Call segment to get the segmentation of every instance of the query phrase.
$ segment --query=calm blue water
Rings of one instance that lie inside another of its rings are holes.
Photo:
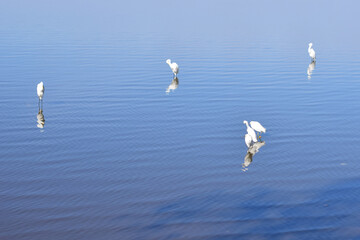
[[[310,62],[307,51],[308,40],[301,42],[292,38],[242,38],[226,36],[177,35],[155,32],[121,32],[99,35],[87,29],[80,33],[64,29],[47,31],[3,28],[0,37],[0,82],[2,93],[0,100],[1,117],[0,122],[0,239],[250,239],[356,239],[360,237],[359,140],[360,104],[360,49],[355,43],[339,47],[334,40],[321,38],[313,43],[318,57],[310,78],[307,73]],[[268,130],[262,137],[265,143],[245,169],[243,165],[247,150],[244,140],[246,128],[242,120],[259,120]],[[44,81],[45,89],[42,114],[45,121],[43,128],[38,127],[38,99],[36,95],[36,83]],[[174,83],[171,70],[165,61],[168,57],[179,64],[178,86]],[[171,83],[174,90],[166,91]]]

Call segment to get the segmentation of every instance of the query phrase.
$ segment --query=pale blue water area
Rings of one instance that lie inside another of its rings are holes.
[[[153,27],[146,19],[124,23],[115,17],[120,27],[100,29],[104,22],[92,28],[75,28],[90,25],[83,19],[68,25],[57,22],[48,14],[18,25],[11,20],[0,28],[0,108],[2,115],[0,119],[0,239],[254,239],[358,239],[360,235],[359,123],[360,119],[360,48],[355,40],[359,39],[352,27],[341,28],[348,18],[336,23],[333,30],[342,34],[334,39],[324,19],[310,31],[314,38],[302,35],[309,26],[309,16],[287,23],[281,22],[277,33],[272,35],[266,29],[276,28],[276,21],[262,22],[242,22],[238,29],[224,30],[222,24],[236,17],[222,13],[225,18],[214,28],[198,28],[207,24],[204,18],[216,22],[211,16],[219,4],[212,3],[209,15],[182,14],[185,24],[178,26],[184,32],[159,27],[161,16],[155,18]],[[253,157],[249,166],[242,167],[248,150],[243,140],[246,130],[243,120],[260,122],[268,129],[262,138],[265,143]],[[38,101],[35,85],[42,80],[45,86],[43,106],[44,128],[38,128]],[[312,40],[318,59],[310,77],[306,74],[311,61],[306,50]],[[171,70],[165,62],[168,57],[179,64],[178,86],[174,81]],[[113,11],[107,5],[98,11],[112,21]],[[200,21],[190,31],[187,16]],[[171,7],[166,7],[160,12],[164,17],[171,16]],[[126,24],[146,24],[146,31]],[[349,3],[342,13],[343,18],[352,9]],[[121,10],[121,19],[132,18]],[[330,12],[339,7],[330,4]],[[292,26],[300,32],[288,31]],[[173,90],[165,92],[171,83]],[[40,21],[48,17],[50,23]],[[197,5],[190,13],[202,7]],[[276,2],[274,9],[283,4]]]

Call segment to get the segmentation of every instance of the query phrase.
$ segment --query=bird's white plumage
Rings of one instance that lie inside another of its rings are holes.
[[[43,82],[39,82],[41,83],[37,84],[37,94],[40,100],[43,98],[44,92],[44,86]]]
[[[247,132],[251,137],[253,142],[257,142],[257,139],[256,134],[254,130],[255,129],[253,129],[249,126],[248,121],[244,120],[243,123],[246,124],[247,128]]]
[[[174,62],[172,62],[172,64],[170,59],[167,59],[166,62],[170,67],[172,71],[175,75],[176,76],[178,74],[179,70],[178,64]]]
[[[245,137],[245,143],[248,148],[249,148],[252,142],[252,137],[248,134],[246,134]]]
[[[314,62],[316,59],[316,55],[315,51],[312,47],[313,44],[311,43],[309,43],[308,51],[309,55],[312,59]]]
[[[251,128],[252,128],[256,131],[261,133],[265,133],[266,131],[266,130],[259,122],[255,121],[251,121],[250,124]]]

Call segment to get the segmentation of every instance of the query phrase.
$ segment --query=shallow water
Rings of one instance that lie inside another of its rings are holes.
[[[85,38],[57,30],[43,38],[42,34],[3,30],[0,39],[0,83],[2,87],[0,129],[0,162],[2,166],[0,172],[0,239],[107,239],[307,239],[351,239],[360,236],[360,196],[358,123],[360,119],[360,56],[360,49],[353,45],[340,49],[328,44],[313,43],[319,57],[310,77],[307,72],[311,62],[307,54],[307,41],[302,44],[275,38],[238,42],[231,38],[183,37],[156,33],[130,34],[123,33]],[[247,150],[244,141],[246,130],[243,120],[259,120],[268,130],[263,136],[264,144],[245,169],[243,165]],[[45,84],[43,107],[44,128],[38,128],[38,100],[36,94],[36,84],[41,81]],[[178,85],[174,83],[171,71],[165,61],[168,57],[179,64]]]

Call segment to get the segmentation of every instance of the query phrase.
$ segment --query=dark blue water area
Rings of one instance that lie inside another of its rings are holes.
[[[309,75],[310,59],[307,52],[307,42],[290,41],[275,37],[271,39],[255,38],[251,40],[226,37],[177,36],[154,33],[124,33],[96,36],[89,33],[86,37],[61,31],[54,31],[49,34],[3,30],[0,39],[0,86],[3,91],[0,100],[1,117],[0,122],[0,239],[357,239],[360,235],[359,143],[360,101],[360,48],[352,44],[339,48],[334,45],[313,41],[318,58]],[[253,157],[247,167],[243,166],[248,151],[244,141],[246,130],[243,120],[260,122],[267,130],[262,139],[265,143]],[[42,129],[38,125],[39,110],[36,86],[42,80],[45,86],[42,115],[45,121]],[[178,85],[174,80],[171,70],[165,62],[168,58],[179,64]]]

